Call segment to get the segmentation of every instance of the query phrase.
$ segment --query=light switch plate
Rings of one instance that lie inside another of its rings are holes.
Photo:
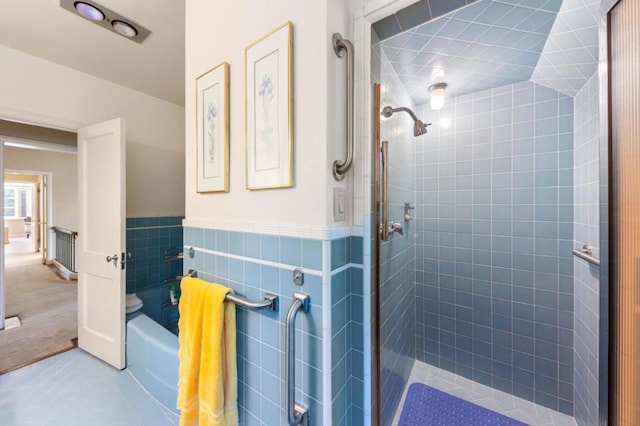
[[[347,201],[346,196],[346,188],[333,188],[333,203],[334,221],[344,221],[346,218]]]

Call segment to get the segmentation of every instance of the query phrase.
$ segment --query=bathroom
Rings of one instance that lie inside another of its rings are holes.
[[[599,365],[606,364],[599,338],[598,275],[591,266],[571,254],[571,250],[590,243],[595,257],[606,258],[599,234],[598,200],[592,193],[598,186],[598,162],[588,155],[599,142],[597,126],[599,101],[597,63],[571,97],[530,78],[455,96],[455,84],[450,85],[443,109],[435,114],[428,105],[426,84],[421,102],[402,95],[402,72],[392,69],[390,52],[406,47],[389,45],[403,36],[392,35],[378,41],[370,35],[370,26],[414,4],[440,8],[440,16],[455,11],[443,9],[475,2],[408,1],[347,3],[338,0],[311,4],[285,1],[278,8],[241,2],[221,6],[202,1],[187,1],[184,118],[185,174],[184,221],[176,225],[183,212],[167,210],[167,226],[184,228],[166,248],[194,249],[194,257],[183,256],[183,273],[195,268],[200,277],[229,285],[246,298],[260,299],[266,291],[281,295],[278,313],[238,310],[239,404],[242,424],[284,424],[284,316],[296,290],[309,294],[311,309],[298,317],[298,395],[308,407],[313,424],[360,424],[389,423],[397,413],[412,364],[417,359],[575,417],[579,424],[596,424],[603,408]],[[247,191],[245,184],[244,48],[286,21],[294,23],[295,186],[274,190]],[[195,78],[222,61],[230,63],[230,117],[231,141],[230,192],[222,194],[198,194],[192,166],[195,162]],[[383,104],[410,107],[427,126],[428,134],[413,138],[410,116],[398,112],[382,123],[382,140],[389,140],[390,220],[402,222],[404,236],[394,232],[380,250],[381,255],[403,251],[375,269],[374,218],[372,123],[370,109],[376,64],[380,64]],[[354,42],[356,73],[356,142],[353,169],[342,182],[334,180],[330,164],[344,156],[345,121],[345,60],[336,56],[329,40],[336,31]],[[547,135],[571,144],[532,148],[532,143],[506,145],[503,131],[518,141],[533,138],[515,133],[539,121],[518,118],[532,113],[568,126]],[[391,303],[381,303],[382,325],[379,346],[370,319],[376,312],[371,284],[378,273],[409,287],[381,286],[380,297],[391,294]],[[347,191],[347,221],[334,220],[334,188]],[[165,226],[142,220],[129,222],[129,229]],[[298,266],[305,272],[302,288],[293,282],[293,271]],[[475,315],[467,306],[477,302],[490,307]],[[538,271],[540,288],[530,289],[515,282],[533,282]],[[164,275],[164,248],[153,266]],[[141,211],[130,219],[157,217],[159,212]],[[404,222],[404,202],[410,202],[410,219]],[[417,311],[396,309],[411,304],[414,293]],[[142,125],[134,133],[149,143]],[[469,278],[477,278],[476,292],[469,290]],[[505,346],[491,346],[487,332]],[[409,324],[398,332],[385,326]],[[549,199],[539,208],[531,199]],[[538,322],[549,314],[556,323]],[[98,121],[99,114],[76,121]],[[533,179],[533,187],[516,186]],[[416,337],[400,341],[406,331]],[[476,136],[487,142],[475,147]],[[227,40],[212,48],[212,40]],[[432,317],[435,309],[445,321]],[[52,99],[47,110],[57,110]],[[28,92],[28,80],[19,85]],[[556,115],[546,116],[551,105]],[[474,134],[458,138],[460,131]],[[460,195],[470,201],[458,204]],[[374,369],[380,362],[381,376]]]

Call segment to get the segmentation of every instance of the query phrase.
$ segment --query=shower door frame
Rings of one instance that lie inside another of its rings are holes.
[[[372,349],[364,351],[364,385],[363,406],[365,424],[380,426],[380,370],[380,347],[378,339],[379,328],[377,320],[379,307],[377,302],[378,274],[377,264],[378,248],[378,219],[375,214],[374,193],[373,159],[375,154],[373,138],[374,126],[374,116],[373,83],[371,79],[371,32],[372,24],[418,1],[416,0],[368,0],[354,12],[354,56],[356,73],[355,78],[355,138],[357,152],[363,153],[355,156],[355,184],[362,183],[363,192],[361,210],[363,216],[354,218],[354,225],[362,225],[364,246],[363,259],[364,264],[363,283],[369,283],[369,289],[365,287],[363,304],[364,320],[363,347]],[[370,249],[366,242],[371,243]]]
[[[599,21],[599,142],[599,177],[600,187],[599,191],[600,249],[600,264],[599,275],[600,287],[599,344],[598,388],[599,402],[599,424],[604,426],[609,424],[609,346],[610,339],[609,316],[610,291],[609,284],[609,272],[610,268],[609,245],[613,243],[610,239],[611,231],[609,219],[610,213],[610,198],[609,185],[611,181],[611,167],[610,154],[611,144],[610,111],[609,43],[609,14],[620,0],[601,0],[601,7]]]

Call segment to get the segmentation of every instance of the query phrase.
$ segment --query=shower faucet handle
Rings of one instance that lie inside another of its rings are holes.
[[[410,213],[410,210],[414,210],[415,208],[415,206],[411,206],[410,202],[405,202],[404,205],[404,219],[405,221],[409,221],[412,220],[412,217]]]

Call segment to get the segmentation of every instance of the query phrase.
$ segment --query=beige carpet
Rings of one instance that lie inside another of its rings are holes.
[[[68,281],[58,277],[51,267],[40,264],[21,266],[5,267],[6,317],[18,315],[22,322],[21,326],[10,329],[0,330],[0,374],[4,373],[74,347],[73,339],[77,338],[77,281]]]

